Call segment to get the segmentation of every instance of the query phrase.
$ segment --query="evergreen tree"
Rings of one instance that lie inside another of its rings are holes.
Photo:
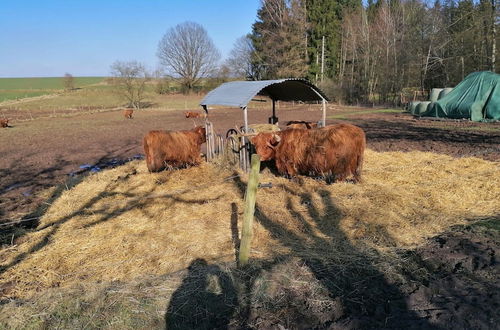
[[[310,80],[315,81],[321,80],[321,74],[323,46],[323,36],[324,38],[324,52],[323,75],[326,78],[331,78],[338,73],[339,69],[340,48],[341,36],[341,23],[344,11],[353,9],[361,5],[361,2],[356,0],[339,0],[335,1],[329,0],[306,0],[308,28],[309,27],[307,34],[308,38],[308,49],[309,69],[308,76]]]
[[[307,69],[306,36],[306,20],[304,4],[302,0],[263,0],[261,8],[257,11],[257,20],[253,25],[251,38],[255,49],[254,58],[254,65],[263,69],[262,76],[263,79],[269,79],[295,77],[305,77]]]

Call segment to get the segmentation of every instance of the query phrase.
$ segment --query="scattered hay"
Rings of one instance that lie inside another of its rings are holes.
[[[17,244],[0,252],[0,289],[6,297],[29,297],[49,287],[69,287],[78,283],[95,282],[127,281],[147,274],[156,275],[168,274],[186,268],[193,259],[202,258],[209,263],[234,262],[243,208],[243,197],[246,184],[245,176],[208,164],[177,171],[148,174],[144,161],[134,161],[123,166],[92,175],[70,190],[65,191],[45,213],[36,231],[18,239]],[[291,255],[305,260],[318,259],[324,264],[347,265],[366,262],[372,255],[389,253],[395,248],[410,248],[422,243],[425,238],[439,233],[453,225],[466,223],[500,214],[500,164],[475,158],[455,159],[447,156],[421,152],[401,153],[379,153],[367,150],[363,184],[340,183],[329,185],[306,177],[301,184],[263,172],[261,182],[273,181],[273,188],[263,188],[258,191],[252,258],[265,260],[276,256]],[[380,264],[380,269],[389,266]]]
[[[252,125],[248,125],[250,130],[250,132],[258,133],[263,132],[271,132],[280,131],[280,130],[279,126],[272,124],[250,124]]]

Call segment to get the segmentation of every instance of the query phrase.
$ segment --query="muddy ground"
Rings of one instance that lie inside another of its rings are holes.
[[[366,300],[353,302],[325,293],[326,308],[313,308],[304,304],[309,300],[300,292],[288,292],[286,288],[282,288],[289,299],[278,300],[273,310],[258,304],[246,312],[243,322],[256,328],[403,328],[418,328],[481,329],[496,328],[500,323],[498,312],[500,305],[499,284],[500,274],[498,262],[499,245],[498,224],[499,216],[487,221],[495,225],[456,228],[430,240],[426,245],[414,251],[406,252],[414,264],[419,264],[431,274],[424,279],[420,277],[399,286],[375,279],[367,286]],[[124,119],[120,110],[58,118],[37,118],[33,120],[12,122],[13,128],[0,129],[0,224],[22,219],[29,220],[17,226],[2,227],[2,245],[8,245],[36,224],[36,216],[42,213],[46,200],[38,194],[48,187],[67,184],[72,176],[97,168],[102,168],[143,155],[141,141],[144,134],[151,129],[190,129],[198,122],[184,118],[182,111],[144,110],[136,113],[133,120]],[[327,116],[335,116],[326,123],[350,122],[363,128],[366,132],[368,148],[378,151],[427,151],[459,157],[473,156],[500,163],[500,123],[475,123],[468,121],[438,121],[418,119],[404,113],[390,112],[371,112],[375,109],[329,106]],[[229,129],[243,124],[242,114],[240,109],[216,109],[209,115],[216,130],[223,135]],[[320,120],[320,110],[305,106],[279,109],[280,125],[290,120]],[[269,111],[249,109],[249,123],[265,123],[270,115]],[[315,277],[321,282],[328,279],[331,273],[326,271],[323,279]],[[231,322],[234,327],[244,327],[244,324]],[[212,325],[218,326],[217,317]],[[287,311],[285,315],[275,313]]]

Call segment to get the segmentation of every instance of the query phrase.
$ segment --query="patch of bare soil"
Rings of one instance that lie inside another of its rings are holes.
[[[266,329],[298,328],[303,329],[495,329],[499,323],[500,292],[499,288],[500,268],[496,259],[500,251],[499,231],[482,225],[458,227],[431,239],[424,245],[415,250],[402,252],[409,260],[402,272],[405,279],[401,284],[385,280],[379,271],[372,269],[368,260],[365,269],[347,273],[336,273],[335,268],[316,269],[305,262],[291,261],[283,264],[272,272],[263,272],[258,282],[254,283],[254,300],[245,323],[253,328]],[[488,222],[498,224],[499,217]],[[283,273],[287,280],[283,281]]]
[[[285,257],[254,264],[244,269],[236,269],[228,265],[220,266],[207,264],[204,260],[195,260],[183,275],[182,283],[175,291],[167,306],[165,320],[168,329],[198,328],[263,329],[496,329],[499,323],[500,292],[499,284],[500,268],[496,259],[500,251],[499,230],[493,228],[500,218],[483,221],[473,226],[460,226],[431,239],[424,245],[414,250],[400,252],[406,263],[400,268],[399,279],[390,281],[384,274],[384,270],[373,266],[378,262],[367,258],[365,267],[344,265],[326,264],[312,260]],[[213,292],[214,278],[218,280],[218,291]]]

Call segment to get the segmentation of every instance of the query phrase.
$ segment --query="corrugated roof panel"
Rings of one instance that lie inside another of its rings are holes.
[[[312,84],[302,79],[281,79],[277,80],[249,81],[237,81],[225,83],[221,85],[207,94],[200,104],[201,106],[218,105],[238,107],[242,108],[246,106],[255,95],[263,95],[268,96],[272,99],[286,101],[320,101],[327,98],[321,90]]]

